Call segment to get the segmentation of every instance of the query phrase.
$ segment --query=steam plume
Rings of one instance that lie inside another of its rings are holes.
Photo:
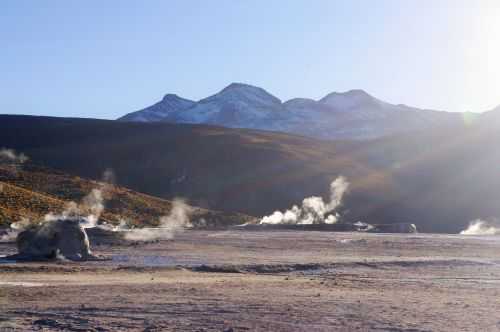
[[[55,213],[51,212],[45,215],[42,222],[49,222],[59,220],[78,220],[83,228],[91,228],[96,227],[101,214],[104,210],[104,201],[101,189],[93,188],[89,194],[85,196],[79,204],[72,201],[67,203],[64,209],[61,213]],[[31,224],[30,220],[22,217],[20,221],[12,223],[6,234],[0,236],[0,242],[6,242],[15,241],[18,234]]]
[[[107,184],[115,184],[116,180],[116,176],[114,172],[111,168],[107,168],[103,173],[102,177],[102,181]]]
[[[30,220],[27,218],[22,217],[20,221],[12,223],[6,233],[1,236],[0,237],[0,242],[11,242],[16,240],[18,234],[22,231],[28,226],[30,225]]]
[[[111,187],[115,180],[114,172],[108,168],[103,174],[103,181],[99,182],[98,187],[91,190],[79,203],[72,201],[67,203],[61,213],[56,213],[50,212],[44,216],[43,222],[47,222],[61,220],[78,220],[82,228],[93,228],[97,227],[108,231],[119,232],[123,232],[125,240],[138,241],[148,241],[173,238],[175,234],[182,231],[186,228],[193,227],[189,219],[193,209],[182,200],[176,198],[172,203],[172,208],[169,214],[165,216],[161,216],[159,220],[159,226],[154,228],[130,228],[126,220],[122,219],[119,225],[115,226],[104,223],[99,223],[99,219],[105,208],[105,197],[109,197],[111,193]],[[18,233],[31,223],[27,220],[23,219],[19,222],[11,224],[11,229],[7,233],[0,237],[0,241],[11,241],[16,239]]]
[[[465,235],[500,235],[500,227],[498,227],[486,221],[480,219],[476,219],[469,224],[468,228],[460,232],[460,234]]]
[[[22,153],[18,154],[13,150],[11,149],[1,148],[0,151],[0,162],[3,163],[7,163],[22,164],[29,160],[29,159],[26,155]]]
[[[13,175],[17,176],[18,172],[22,167],[25,162],[29,160],[29,159],[25,154],[21,153],[16,153],[13,149],[0,148],[0,165],[5,166],[6,170],[10,171]]]
[[[114,172],[110,169],[106,169],[103,174],[102,179],[97,188],[92,189],[91,192],[84,197],[79,204],[72,201],[66,204],[64,211],[60,214],[56,214],[50,213],[45,216],[43,220],[48,221],[60,219],[75,219],[84,220],[81,224],[83,228],[91,228],[96,227],[100,217],[103,212],[105,207],[104,202],[104,195],[109,195],[111,187],[115,180]]]
[[[330,184],[330,198],[329,202],[325,202],[322,197],[314,196],[306,198],[302,201],[302,205],[299,207],[296,205],[284,212],[276,211],[271,215],[263,217],[260,222],[262,224],[320,224],[324,223],[331,224],[336,223],[340,217],[338,213],[334,211],[341,205],[344,194],[348,191],[349,184],[345,178],[340,176]]]
[[[91,228],[96,227],[101,214],[104,210],[104,202],[102,190],[103,189],[93,188],[89,194],[85,196],[79,204],[72,201],[66,204],[65,209],[59,214],[49,213],[44,216],[44,221],[52,221],[62,219],[84,220],[81,224],[83,228]]]
[[[190,222],[190,215],[192,212],[192,208],[186,204],[183,200],[175,199],[172,204],[172,209],[169,214],[170,215],[160,217],[160,225],[156,228],[145,228],[126,230],[125,233],[125,239],[133,241],[149,241],[163,239],[170,239],[183,230],[192,226]]]

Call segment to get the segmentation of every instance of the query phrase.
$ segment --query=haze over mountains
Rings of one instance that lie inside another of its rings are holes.
[[[193,205],[230,212],[240,212],[259,217],[301,202],[303,198],[314,195],[329,196],[329,183],[339,175],[344,175],[351,184],[343,206],[344,221],[353,222],[360,220],[373,223],[414,222],[420,231],[435,232],[458,232],[464,229],[472,219],[498,218],[500,214],[500,180],[497,167],[500,163],[500,110],[484,113],[474,121],[463,121],[455,126],[440,127],[367,141],[327,141],[283,133],[202,125],[108,121],[104,120],[17,116],[0,116],[0,141],[4,147],[11,148],[28,155],[35,164],[46,166],[86,178],[99,179],[106,168],[114,169],[118,185],[165,199],[184,197]]]
[[[361,90],[352,90],[342,93],[333,92],[318,101],[305,98],[296,98],[283,102],[262,88],[240,83],[232,83],[218,93],[197,102],[185,99],[173,94],[168,94],[159,102],[142,110],[127,114],[118,120],[123,121],[184,123],[216,125],[233,128],[247,128],[285,132],[323,139],[349,139],[362,140],[434,128],[440,126],[451,126],[459,124],[463,119],[463,114],[457,113],[420,109],[403,105],[395,105],[380,100]]]

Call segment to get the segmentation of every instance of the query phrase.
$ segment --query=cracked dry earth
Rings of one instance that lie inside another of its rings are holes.
[[[69,263],[0,263],[0,331],[223,331],[231,328],[235,331],[500,331],[500,238],[435,235],[392,235],[288,231],[272,232],[235,231],[188,231],[169,241],[136,245],[93,245],[94,252],[111,259],[103,262]],[[0,254],[11,254],[16,250],[12,244],[0,244]]]

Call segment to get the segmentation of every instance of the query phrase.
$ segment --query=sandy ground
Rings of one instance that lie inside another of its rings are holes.
[[[269,232],[226,231],[222,232],[189,231],[177,236],[174,240],[140,245],[94,245],[93,252],[111,259],[103,262],[69,263],[0,263],[0,331],[56,330],[62,331],[223,331],[231,328],[235,331],[500,331],[500,238],[427,235],[391,235],[287,231]],[[15,248],[9,244],[0,244],[0,254],[14,254]]]

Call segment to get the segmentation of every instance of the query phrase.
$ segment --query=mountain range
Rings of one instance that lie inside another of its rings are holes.
[[[122,121],[183,123],[216,125],[231,128],[247,128],[283,132],[330,140],[347,139],[364,140],[444,126],[455,126],[463,121],[464,114],[415,108],[404,105],[391,104],[378,99],[361,90],[351,90],[343,93],[333,92],[318,100],[303,98],[296,98],[283,102],[262,88],[240,83],[233,83],[210,97],[195,101],[185,99],[173,94],[168,94],[159,102],[146,108],[126,115],[117,120]],[[468,113],[469,118],[477,117],[474,113]]]

